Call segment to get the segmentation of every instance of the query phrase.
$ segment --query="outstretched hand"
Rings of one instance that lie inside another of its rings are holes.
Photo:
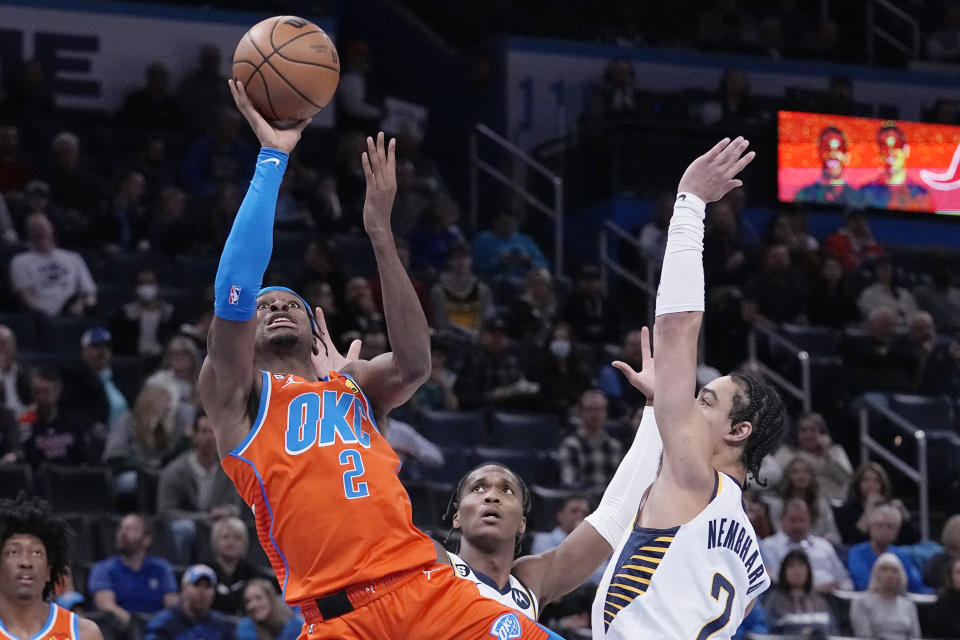
[[[338,371],[349,362],[359,359],[361,347],[361,342],[358,338],[351,343],[346,356],[340,354],[330,336],[322,309],[318,306],[315,310],[315,314],[318,326],[320,330],[321,338],[314,338],[318,343],[318,353],[312,354],[312,359],[316,373],[320,378],[325,378],[330,371]]]
[[[367,151],[362,154],[361,162],[366,182],[366,192],[363,210],[364,230],[369,234],[391,231],[390,220],[393,204],[397,189],[395,152],[395,139],[391,139],[386,145],[384,135],[381,131],[375,141],[371,136],[366,139]]]
[[[678,186],[678,192],[686,192],[696,195],[706,203],[717,201],[733,189],[743,185],[742,181],[734,178],[755,158],[755,152],[751,151],[743,155],[750,142],[740,136],[731,142],[729,138],[724,138],[706,153],[694,160],[685,171]]]
[[[231,93],[238,108],[250,125],[258,139],[262,147],[269,147],[290,154],[299,141],[303,130],[311,122],[310,118],[298,121],[290,129],[280,129],[267,122],[250,101],[241,82],[232,79],[228,81]]]
[[[644,326],[641,330],[642,363],[640,372],[636,371],[628,364],[622,361],[615,361],[611,364],[620,371],[633,386],[644,394],[648,404],[652,404],[654,397],[655,375],[654,360],[650,343],[650,333],[648,327]]]

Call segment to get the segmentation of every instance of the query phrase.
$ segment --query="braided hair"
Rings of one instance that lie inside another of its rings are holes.
[[[522,513],[525,518],[531,510],[531,494],[523,478],[511,468],[501,463],[495,462],[484,462],[471,469],[462,476],[451,496],[445,512],[442,517],[442,522],[450,522],[450,529],[443,541],[444,546],[448,545],[454,533],[453,518],[459,509],[462,492],[465,486],[467,478],[475,471],[486,466],[494,466],[503,469],[515,478],[520,488],[522,503]],[[514,555],[519,554],[523,534],[519,532],[516,537]],[[459,542],[458,540],[457,552],[459,552]]]
[[[19,534],[35,536],[41,540],[45,549],[51,579],[44,585],[43,599],[49,598],[57,584],[69,574],[68,559],[68,548],[71,531],[65,520],[55,515],[49,503],[38,497],[29,498],[22,491],[15,500],[0,500],[0,548],[12,537]]]
[[[785,415],[784,404],[777,391],[769,384],[754,375],[735,372],[730,376],[740,389],[734,395],[729,418],[733,424],[744,422],[750,422],[753,428],[747,440],[742,460],[748,472],[760,486],[767,486],[766,481],[759,478],[760,467],[764,457],[778,446],[785,430]]]

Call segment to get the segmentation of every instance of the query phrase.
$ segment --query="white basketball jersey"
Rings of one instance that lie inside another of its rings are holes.
[[[532,591],[517,578],[511,574],[503,590],[499,589],[494,581],[484,574],[476,571],[465,561],[461,557],[451,552],[447,552],[455,572],[458,577],[474,582],[482,596],[495,600],[524,614],[533,620],[537,620],[539,612],[538,601]]]
[[[594,640],[719,640],[731,638],[741,623],[750,602],[769,588],[770,580],[760,556],[756,535],[743,508],[740,483],[725,474],[716,472],[715,495],[707,506],[690,522],[670,529],[658,530],[639,527],[636,523],[624,536],[605,572],[593,604],[592,625]]]

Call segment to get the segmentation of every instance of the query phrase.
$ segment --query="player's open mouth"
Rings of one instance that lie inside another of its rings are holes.
[[[289,316],[283,315],[278,314],[270,319],[267,324],[268,327],[280,326],[293,327],[295,328],[297,325],[292,320]]]
[[[28,584],[32,584],[34,582],[34,578],[32,575],[22,574],[17,576],[17,582]]]
[[[485,509],[481,514],[480,518],[483,523],[492,524],[500,521],[502,516],[499,512],[491,509]]]

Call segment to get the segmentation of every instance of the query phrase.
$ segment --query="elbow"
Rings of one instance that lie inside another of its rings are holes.
[[[418,387],[424,383],[429,378],[431,371],[431,363],[429,358],[425,361],[421,361],[406,363],[400,367],[399,374],[402,381],[405,386]]]

